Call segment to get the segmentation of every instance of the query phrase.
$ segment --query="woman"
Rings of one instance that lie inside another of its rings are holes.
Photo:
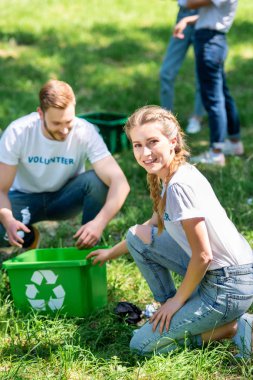
[[[164,353],[173,350],[179,343],[200,346],[206,342],[231,338],[238,347],[240,356],[247,358],[251,355],[251,330],[253,322],[253,316],[245,313],[253,302],[253,255],[250,246],[237,230],[225,213],[206,178],[193,166],[186,162],[188,154],[180,127],[174,116],[168,111],[156,106],[146,106],[136,111],[128,120],[125,130],[133,146],[134,155],[137,161],[147,172],[147,176],[154,207],[154,213],[150,220],[143,224],[132,227],[128,232],[126,240],[109,249],[93,251],[88,257],[94,257],[94,264],[116,258],[125,253],[130,252],[153,293],[154,297],[161,305],[149,322],[136,331],[130,343],[131,348],[145,355],[153,352]],[[170,272],[171,270],[183,276],[183,281],[176,291]]]

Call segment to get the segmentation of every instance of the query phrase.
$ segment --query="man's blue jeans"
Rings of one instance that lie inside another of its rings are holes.
[[[176,77],[183,62],[185,58],[187,52],[190,46],[193,42],[194,26],[187,26],[184,32],[184,39],[179,39],[172,36],[170,39],[160,72],[161,92],[160,91],[161,106],[169,110],[173,110],[174,90],[174,84]],[[200,90],[197,75],[195,75],[196,81],[195,93],[194,114],[200,117],[204,115],[205,111],[201,99]],[[178,14],[177,18],[177,22],[184,17],[194,14],[196,12],[182,8],[180,8]]]
[[[202,100],[208,114],[208,119],[210,131],[210,145],[215,148],[222,148],[226,137],[235,138],[240,138],[240,125],[239,118],[235,103],[229,92],[224,71],[224,64],[227,54],[227,49],[226,34],[207,29],[200,29],[195,32],[194,41],[194,45],[197,69],[201,92]]]
[[[36,193],[24,193],[17,191],[10,191],[9,196],[14,217],[27,225],[46,220],[65,220],[75,216],[82,212],[82,225],[94,219],[104,205],[108,191],[108,187],[99,179],[92,169],[79,175],[70,180],[65,186],[58,191],[54,192]],[[0,223],[0,246],[8,246],[5,235],[5,230]]]

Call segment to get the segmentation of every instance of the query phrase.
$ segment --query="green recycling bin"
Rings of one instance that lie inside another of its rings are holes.
[[[129,147],[130,145],[127,137],[123,130],[123,128],[127,120],[127,116],[124,114],[113,113],[101,112],[96,113],[89,113],[78,115],[78,117],[85,119],[91,123],[97,126],[107,146],[111,153],[119,152]]]
[[[7,271],[10,281],[11,289],[15,306],[24,313],[29,312],[31,308],[41,313],[53,315],[57,313],[75,317],[83,317],[88,315],[97,309],[104,307],[107,303],[107,293],[106,266],[93,265],[90,259],[86,260],[86,255],[94,249],[103,248],[98,246],[91,249],[79,250],[74,247],[66,248],[36,249],[28,251],[14,258],[4,262],[3,266]]]

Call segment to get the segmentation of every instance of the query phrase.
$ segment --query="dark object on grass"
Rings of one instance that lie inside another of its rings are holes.
[[[24,235],[24,239],[23,248],[28,248],[32,245],[35,240],[36,236],[35,235],[35,230],[33,226],[29,225],[26,226],[30,229],[30,232],[29,233],[25,233]]]
[[[115,314],[121,319],[126,321],[129,324],[136,324],[141,320],[141,316],[142,312],[137,306],[131,303],[121,301],[123,302],[119,302],[114,310]]]

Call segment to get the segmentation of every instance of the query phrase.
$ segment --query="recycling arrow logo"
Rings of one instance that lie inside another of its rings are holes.
[[[59,310],[62,306],[64,302],[65,296],[65,291],[61,285],[55,286],[52,290],[53,293],[48,300],[37,298],[40,292],[39,288],[42,284],[44,279],[47,285],[53,285],[56,283],[58,276],[51,270],[40,270],[34,272],[31,278],[31,283],[26,285],[26,296],[31,306],[36,310],[45,311],[47,306],[53,311]]]

